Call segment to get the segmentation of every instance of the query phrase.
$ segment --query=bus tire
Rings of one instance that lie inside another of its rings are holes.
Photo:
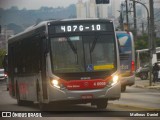
[[[108,104],[108,100],[104,99],[100,100],[99,99],[96,103],[97,108],[100,109],[106,109],[106,108]]]
[[[126,85],[122,85],[121,88],[121,92],[125,92],[126,90]]]

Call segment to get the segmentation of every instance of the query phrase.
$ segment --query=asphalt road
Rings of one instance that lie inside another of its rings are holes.
[[[159,90],[149,89],[144,89],[132,87],[128,87],[126,92],[125,92],[121,94],[121,100],[109,101],[108,107],[104,110],[99,110],[94,106],[89,105],[91,104],[73,105],[65,105],[56,107],[52,106],[49,106],[49,112],[44,112],[43,115],[49,117],[64,117],[65,120],[69,120],[69,118],[76,119],[78,117],[101,117],[102,120],[104,116],[105,117],[112,117],[116,116],[120,117],[121,116],[125,116],[125,115],[127,111],[127,115],[128,115],[133,112],[144,113],[146,114],[147,111],[157,112],[160,114],[160,92]],[[6,87],[5,83],[0,83],[0,111],[23,111],[21,112],[29,111],[40,112],[37,104],[25,106],[18,106],[15,99],[11,98],[9,95],[8,91],[6,91]]]
[[[154,89],[148,89],[140,88],[136,88],[133,86],[129,87],[128,86],[125,92],[121,94],[121,99],[119,100],[109,102],[115,104],[113,105],[118,105],[127,106],[133,109],[134,108],[139,108],[140,110],[151,111],[160,111],[160,90]]]

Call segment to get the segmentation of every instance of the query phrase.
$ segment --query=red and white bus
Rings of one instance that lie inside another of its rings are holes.
[[[121,89],[121,85],[119,81],[119,54],[115,31],[113,22],[109,20],[103,19],[74,19],[70,20],[59,20],[45,21],[38,24],[27,29],[23,32],[16,35],[8,40],[8,56],[9,92],[12,97],[16,98],[19,105],[22,105],[29,101],[39,103],[41,109],[45,108],[45,105],[50,103],[63,102],[79,104],[80,103],[90,103],[97,106],[99,108],[106,108],[109,100],[115,100],[120,98]]]

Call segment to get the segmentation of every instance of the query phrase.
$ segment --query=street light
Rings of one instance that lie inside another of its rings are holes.
[[[147,12],[148,25],[148,35],[150,35],[150,20],[149,11],[146,5],[138,1],[133,0],[129,0],[137,3],[138,3],[145,7],[145,8]],[[147,40],[150,41],[150,39]],[[149,37],[148,36],[148,38],[149,38]]]
[[[151,87],[152,83],[151,77],[152,69],[152,50],[151,52],[152,48],[151,49],[152,45],[152,42],[150,38],[150,20],[149,11],[146,5],[138,1],[133,0],[129,0],[134,2],[137,3],[138,3],[145,7],[145,8],[147,12],[148,26],[148,39],[149,45],[150,59],[149,63],[150,67],[150,73],[149,77],[150,76],[149,80],[150,82],[149,84]]]

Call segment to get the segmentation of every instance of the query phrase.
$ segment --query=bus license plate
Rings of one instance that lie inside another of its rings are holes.
[[[83,95],[82,94],[81,99],[92,99],[93,97],[93,95],[89,94],[91,95]]]

